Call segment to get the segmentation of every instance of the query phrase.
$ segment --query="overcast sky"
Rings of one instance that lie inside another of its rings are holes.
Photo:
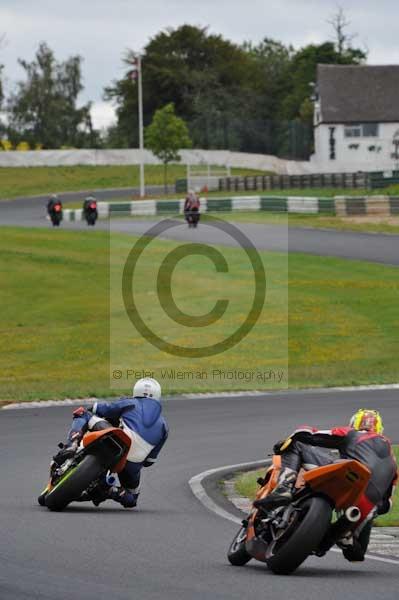
[[[82,102],[90,99],[95,103],[93,115],[96,126],[106,125],[112,120],[113,108],[102,101],[103,87],[123,74],[122,55],[127,48],[140,50],[160,31],[168,27],[175,28],[185,23],[200,26],[208,26],[210,31],[238,43],[249,40],[256,43],[268,36],[298,48],[309,43],[319,43],[333,37],[332,27],[327,23],[341,5],[351,25],[347,30],[357,34],[353,45],[369,48],[369,64],[399,64],[398,24],[399,20],[399,0],[266,0],[106,0],[70,0],[59,2],[47,0],[0,0],[0,34],[5,33],[6,42],[0,50],[0,63],[4,63],[8,91],[22,74],[17,62],[18,56],[31,61],[40,41],[46,41],[60,60],[79,53],[84,59],[83,69],[85,90],[81,97]]]

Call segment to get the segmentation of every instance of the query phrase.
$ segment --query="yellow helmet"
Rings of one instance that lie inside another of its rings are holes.
[[[364,430],[379,434],[382,434],[384,430],[382,419],[380,414],[378,411],[371,409],[360,409],[355,413],[354,413],[350,420],[350,426],[357,430]]]

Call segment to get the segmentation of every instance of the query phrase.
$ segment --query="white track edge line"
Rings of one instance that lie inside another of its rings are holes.
[[[209,510],[221,517],[237,524],[241,524],[242,520],[217,505],[208,495],[202,483],[203,480],[207,477],[214,474],[229,471],[239,470],[242,468],[258,465],[260,461],[254,461],[252,462],[242,463],[233,465],[229,465],[205,471],[191,478],[188,482],[193,493],[202,504]],[[390,564],[399,565],[399,560],[390,559],[368,554],[366,554],[366,557],[371,560],[383,562]],[[332,548],[331,551],[340,553],[342,550]]]
[[[345,386],[321,388],[286,389],[265,391],[255,390],[248,391],[226,392],[184,393],[180,395],[181,399],[187,398],[188,399],[237,398],[249,396],[256,397],[286,394],[287,393],[291,395],[299,394],[314,393],[346,392],[369,391],[399,390],[399,383],[388,384],[353,386]],[[99,400],[94,396],[93,398],[54,400],[32,401],[12,403],[2,406],[1,410],[30,409],[64,406],[70,406],[90,403]],[[165,396],[164,401],[170,399]]]
[[[188,483],[193,493],[202,504],[207,508],[218,515],[237,524],[241,524],[242,520],[220,507],[210,498],[201,482],[209,476],[221,472],[232,469],[230,471],[239,470],[246,467],[250,467],[259,462],[258,460],[256,463],[252,462],[235,464],[208,470],[201,473],[191,478]]]

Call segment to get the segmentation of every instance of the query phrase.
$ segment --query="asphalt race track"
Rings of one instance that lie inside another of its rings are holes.
[[[399,564],[374,560],[352,565],[335,552],[322,559],[310,558],[297,573],[289,577],[274,576],[260,563],[253,562],[239,569],[227,563],[226,552],[237,526],[208,511],[193,495],[188,485],[189,479],[200,472],[225,465],[257,460],[264,457],[274,443],[300,422],[306,422],[322,427],[345,423],[357,407],[370,406],[382,410],[388,436],[399,443],[398,390],[341,392],[293,392],[259,396],[165,400],[165,414],[170,424],[171,434],[157,465],[145,471],[139,507],[128,512],[110,501],[97,508],[91,505],[73,505],[63,513],[52,513],[38,506],[36,498],[46,481],[49,458],[65,435],[71,416],[71,407],[0,411],[0,443],[2,463],[0,505],[0,600],[63,600],[68,598],[127,600],[241,600],[259,598],[286,600],[397,599]],[[290,250],[356,258],[399,265],[398,236],[371,235],[290,229],[288,244]],[[239,227],[261,248],[278,249],[280,243],[286,244],[282,229],[248,225]],[[0,223],[43,225],[43,212],[39,218],[29,213],[22,221],[0,204]],[[137,233],[149,223],[121,219],[115,226]],[[181,235],[187,240],[188,228]],[[68,229],[82,224],[67,224]],[[194,234],[206,231],[200,227]]]
[[[374,598],[392,600],[397,597],[398,565],[368,560],[364,564],[350,565],[336,552],[323,559],[310,558],[293,577],[276,577],[261,564],[253,562],[242,568],[231,567],[224,556],[237,526],[209,512],[193,495],[187,483],[191,477],[209,468],[262,458],[275,440],[291,429],[298,421],[314,423],[322,427],[345,422],[356,407],[367,405],[377,406],[383,413],[387,424],[387,434],[394,438],[399,428],[399,413],[397,409],[397,392],[380,392],[320,393],[290,393],[263,397],[171,400],[165,402],[165,412],[171,427],[171,435],[158,464],[144,473],[141,500],[137,510],[127,511],[110,502],[97,508],[91,505],[73,505],[63,513],[52,513],[36,504],[36,496],[46,479],[49,457],[68,426],[71,408],[57,408],[2,411],[0,421],[2,467],[0,513],[1,540],[0,563],[0,596],[2,600],[21,599],[59,600],[76,596],[88,600],[99,598],[161,600],[204,600],[261,598],[316,600]]]
[[[399,235],[357,233],[294,227],[289,227],[262,224],[234,223],[260,250],[302,252],[311,254],[369,261],[394,265],[399,265]],[[31,227],[46,227],[51,228],[51,224],[45,219],[45,197],[7,202],[0,201],[0,225],[15,225]],[[198,241],[202,243],[235,245],[234,239],[203,224],[196,230],[189,229],[181,220],[178,226],[161,237],[181,240]],[[95,229],[107,230],[111,227],[113,232],[120,232],[141,235],[161,219],[112,218],[111,221],[98,220]],[[86,222],[63,222],[61,227],[69,230],[88,229]]]

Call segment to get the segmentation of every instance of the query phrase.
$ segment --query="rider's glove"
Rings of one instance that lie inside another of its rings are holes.
[[[87,411],[87,409],[81,406],[79,407],[73,411],[73,417],[76,418],[82,417]]]
[[[292,440],[292,438],[286,438],[288,439],[281,440],[276,443],[273,447],[273,453],[277,455],[279,455],[283,453],[291,444]]]

